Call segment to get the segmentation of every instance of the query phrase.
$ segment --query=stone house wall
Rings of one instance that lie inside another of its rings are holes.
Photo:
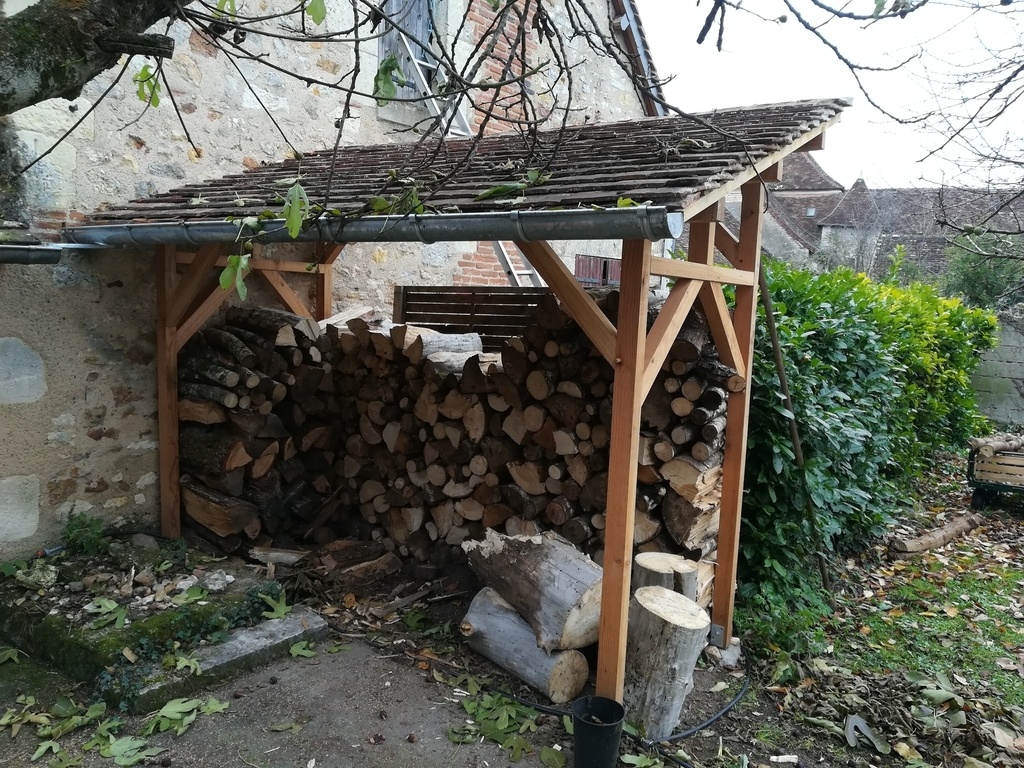
[[[980,365],[972,379],[982,413],[1001,426],[1015,425],[1018,429],[1024,422],[1024,316],[1017,307],[1015,311],[1006,311],[998,313],[1000,328],[1000,342],[997,347],[984,353]]]
[[[155,297],[152,253],[126,250],[67,252],[58,266],[0,265],[0,530],[0,560],[21,556],[59,541],[60,529],[72,511],[153,521],[158,517],[155,380]],[[145,111],[130,80],[136,66],[70,137],[17,182],[23,210],[37,235],[56,240],[60,225],[106,205],[281,160],[291,149],[259,104],[265,104],[296,149],[308,151],[333,147],[342,102],[337,92],[292,81],[269,69],[243,63],[251,90],[218,52],[199,34],[178,21],[169,28],[177,49],[166,69],[172,91],[198,150],[191,146],[166,96],[158,108]],[[475,243],[419,245],[418,243],[350,244],[335,264],[334,311],[355,305],[390,306],[395,284],[442,285],[482,282],[505,284],[492,251]],[[579,38],[569,51],[577,64],[574,121],[609,121],[643,116],[640,102],[625,75],[607,58],[591,55]],[[119,66],[92,81],[75,101],[55,100],[18,112],[5,122],[23,163],[40,155],[95,103],[112,81]],[[409,124],[418,117],[391,105],[379,107],[372,98],[354,97],[342,141],[351,144],[409,141]],[[338,76],[353,64],[351,46],[323,44],[295,52],[279,41],[251,41],[256,52],[280,57],[325,79]],[[467,0],[448,0],[438,3],[439,35],[456,28],[467,8]],[[576,252],[617,255],[618,244],[568,243],[560,246],[570,268]],[[360,90],[370,93],[378,57],[375,43],[363,48]],[[472,0],[472,24],[486,23],[489,3]],[[336,27],[344,25],[348,4],[330,4]],[[313,283],[304,274],[288,277],[301,296]],[[250,303],[266,298],[255,276],[249,278]],[[606,0],[589,0],[598,19],[608,15]],[[21,11],[27,0],[7,0],[6,13]],[[558,26],[563,8],[549,9]]]

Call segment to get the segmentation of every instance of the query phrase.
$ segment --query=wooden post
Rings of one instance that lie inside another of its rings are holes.
[[[651,242],[631,240],[623,242],[622,273],[614,365],[615,371],[611,432],[605,537],[604,567],[596,693],[621,702],[623,693],[636,493],[638,446],[646,340],[646,330],[651,262]]]
[[[319,266],[315,276],[316,284],[314,314],[316,320],[323,320],[333,315],[333,264],[344,248],[344,244],[323,244],[316,249],[320,252],[318,260]]]
[[[180,499],[178,453],[177,374],[177,359],[176,326],[169,323],[176,273],[175,246],[157,246],[155,254],[157,348],[156,360],[157,372],[158,424],[159,446],[158,450],[161,530],[162,535],[171,538],[180,538]]]
[[[757,285],[755,281],[752,285],[737,285],[733,319],[736,341],[745,366],[747,384],[742,393],[732,393],[728,399],[722,493],[717,553],[718,557],[714,586],[710,642],[722,648],[727,647],[731,639],[746,452],[753,357],[753,341],[757,312]],[[760,261],[764,192],[760,180],[753,180],[743,185],[740,231],[736,252],[735,267],[757,276]]]

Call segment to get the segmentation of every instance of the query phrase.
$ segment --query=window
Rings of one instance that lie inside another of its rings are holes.
[[[618,285],[621,281],[621,261],[617,259],[577,254],[574,274],[580,284],[584,287],[589,287],[609,285]]]
[[[405,85],[397,88],[397,97],[401,99],[416,98],[422,95],[416,85],[414,74],[414,63],[410,55],[411,50],[428,82],[432,79],[435,61],[429,49],[433,36],[433,29],[431,21],[431,0],[385,0],[380,5],[387,17],[383,34],[379,41],[379,55],[381,63],[390,55],[394,55],[399,63],[399,68],[405,79]],[[420,43],[428,47],[422,48]]]
[[[814,217],[816,213],[816,208],[814,207],[808,207],[806,210],[806,217]]]

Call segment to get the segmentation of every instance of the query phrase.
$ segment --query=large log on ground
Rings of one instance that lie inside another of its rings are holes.
[[[628,635],[623,703],[632,720],[641,725],[649,740],[660,741],[671,735],[679,722],[684,703],[693,686],[692,677],[694,666],[706,643],[711,623],[708,614],[690,599],[661,587],[651,586],[638,589],[630,602]]]
[[[485,540],[464,542],[462,546],[468,556],[470,565],[486,584],[497,590],[533,628],[539,645],[546,650],[580,648],[597,641],[600,612],[602,570],[588,557],[563,538],[551,532],[536,536],[504,536],[488,529]]]
[[[586,683],[589,673],[588,663],[582,653],[571,649],[549,653],[537,645],[535,633],[528,623],[492,588],[484,587],[473,600],[459,629],[473,650],[489,659],[545,695],[555,704],[563,704],[575,699]]]
[[[959,536],[968,533],[981,523],[981,517],[974,513],[954,519],[941,528],[930,531],[916,538],[896,537],[889,544],[889,555],[893,558],[905,558],[924,551],[943,546]]]

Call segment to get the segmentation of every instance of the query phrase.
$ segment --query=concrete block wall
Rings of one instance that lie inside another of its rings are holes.
[[[1024,426],[1024,314],[1019,314],[1021,307],[1014,310],[999,313],[1000,329],[1000,342],[998,347],[985,353],[981,363],[972,379],[982,413],[1001,426]]]

